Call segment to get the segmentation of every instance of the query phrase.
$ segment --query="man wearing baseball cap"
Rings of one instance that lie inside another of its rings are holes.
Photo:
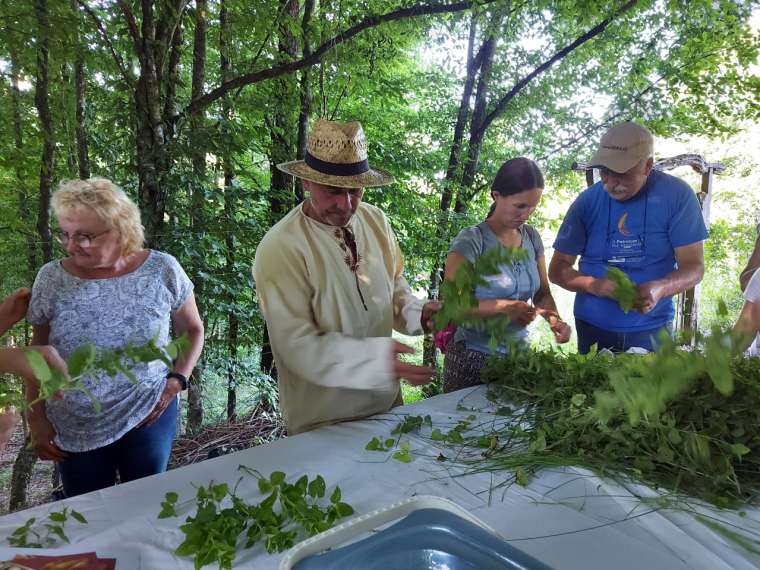
[[[399,381],[402,377],[415,386],[431,381],[435,370],[399,361],[398,355],[415,351],[391,338],[393,328],[405,334],[420,334],[439,304],[415,299],[403,275],[403,257],[384,212],[362,201],[364,188],[391,184],[394,178],[383,170],[369,167],[366,142],[361,124],[318,120],[310,134],[305,159],[278,164],[277,168],[299,179],[309,196],[266,233],[257,249],[253,272],[259,304],[266,321],[278,374],[280,406],[291,436],[325,424],[355,419],[382,412],[402,402]]]
[[[566,289],[577,293],[574,307],[579,352],[586,354],[593,345],[615,351],[636,347],[653,350],[660,330],[671,331],[674,312],[672,296],[694,286],[702,279],[704,267],[702,242],[708,235],[696,195],[686,183],[675,177],[653,169],[653,137],[647,129],[633,122],[624,122],[612,126],[603,136],[590,165],[599,169],[601,180],[581,193],[571,206],[558,232],[549,269],[550,280]],[[613,298],[616,285],[604,276],[612,266],[626,273],[638,288],[632,311],[624,312]],[[573,267],[580,255],[578,268]]]

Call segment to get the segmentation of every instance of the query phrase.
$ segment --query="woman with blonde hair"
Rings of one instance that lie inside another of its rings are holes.
[[[202,350],[204,331],[193,294],[193,286],[183,269],[171,255],[143,248],[144,235],[137,206],[111,181],[101,178],[63,182],[52,198],[52,206],[60,228],[57,238],[68,256],[42,266],[35,280],[27,318],[34,328],[33,344],[51,344],[65,358],[81,345],[92,341],[99,350],[111,350],[130,345],[142,345],[155,338],[158,345],[168,344],[170,324],[177,336],[187,335],[190,345],[170,370],[160,361],[135,365],[131,371],[138,380],[135,384],[122,374],[112,377],[100,373],[83,381],[101,407],[97,411],[88,395],[79,391],[67,391],[62,399],[36,404],[28,413],[34,446],[40,458],[59,462],[65,495],[73,496],[113,485],[118,478],[123,482],[165,471],[176,429],[177,395],[187,387],[187,380]],[[36,399],[36,387],[29,383],[27,398]]]

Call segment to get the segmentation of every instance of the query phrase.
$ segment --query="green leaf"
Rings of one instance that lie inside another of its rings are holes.
[[[317,477],[309,483],[308,490],[309,496],[319,498],[324,497],[326,490],[326,485],[325,481],[321,475],[317,475]]]
[[[270,481],[274,487],[282,484],[286,478],[286,474],[280,471],[276,471],[270,474]]]
[[[637,290],[636,286],[629,276],[618,268],[609,266],[604,277],[615,283],[616,287],[612,297],[619,302],[618,303],[622,311],[627,314],[632,308],[637,295]]]
[[[173,504],[177,502],[179,497],[177,493],[172,491],[165,493],[165,498],[166,502]]]
[[[228,492],[228,486],[225,482],[212,487],[211,491],[214,499],[218,502],[222,501],[226,496]]]
[[[338,502],[335,506],[337,514],[340,518],[352,515],[354,511],[353,507],[352,507],[346,503],[342,502]]]
[[[171,503],[166,502],[162,502],[161,505],[162,508],[158,516],[159,519],[161,519],[178,516],[177,515],[174,505]]]
[[[258,479],[258,487],[261,493],[268,493],[272,490],[272,486],[268,480],[262,477]]]
[[[51,371],[45,359],[36,351],[32,349],[25,350],[25,355],[35,377],[42,383],[49,382],[52,377]]]
[[[75,349],[67,359],[67,366],[69,374],[72,378],[80,376],[92,365],[96,357],[96,346],[92,343],[87,343]]]
[[[341,492],[340,487],[336,486],[333,492],[330,497],[330,502],[333,504],[337,504],[341,499]]]
[[[444,434],[437,428],[435,428],[431,433],[431,439],[434,441],[443,441],[445,438]]]
[[[409,463],[412,459],[410,455],[409,450],[400,450],[395,452],[392,457],[398,461],[405,463]]]
[[[743,444],[739,443],[735,443],[730,446],[731,452],[740,458],[746,455],[752,450]]]

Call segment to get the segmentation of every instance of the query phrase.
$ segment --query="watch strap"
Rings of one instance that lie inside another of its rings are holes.
[[[182,374],[177,372],[169,372],[166,377],[167,379],[174,378],[178,380],[180,384],[183,391],[188,389],[188,378]]]

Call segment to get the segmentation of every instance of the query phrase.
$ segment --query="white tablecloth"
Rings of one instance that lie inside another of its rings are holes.
[[[430,429],[403,437],[411,442],[413,462],[407,464],[391,459],[390,454],[366,451],[364,447],[373,436],[385,438],[403,415],[431,415],[434,426],[446,432],[460,419],[475,413],[478,422],[494,421],[482,388],[434,397],[369,419],[327,427],[148,478],[0,518],[0,535],[3,539],[31,516],[42,517],[67,505],[86,515],[89,525],[69,524],[65,530],[73,543],[55,553],[96,551],[102,556],[116,554],[119,570],[193,568],[192,560],[173,554],[183,537],[178,528],[195,502],[178,511],[180,518],[156,519],[166,491],[178,491],[181,501],[195,496],[195,487],[212,481],[236,484],[241,474],[236,468],[242,464],[267,474],[280,469],[292,481],[304,474],[324,476],[330,492],[336,484],[341,487],[343,500],[352,505],[357,513],[366,513],[410,496],[428,494],[448,498],[472,512],[516,546],[558,570],[665,569],[743,570],[760,567],[760,557],[719,536],[686,512],[654,508],[633,498],[626,490],[576,469],[551,470],[532,480],[526,489],[517,485],[495,488],[505,475],[480,474],[453,478],[447,476],[452,463],[436,461],[440,451],[453,456],[453,450],[435,446],[429,437]],[[251,549],[239,551],[235,566],[260,569],[276,569],[282,555],[268,555],[260,544]],[[760,535],[760,509],[750,509],[742,516],[731,512],[718,514],[727,522]],[[244,478],[237,493],[250,502],[262,500],[254,478]],[[0,561],[22,550],[0,547]]]

